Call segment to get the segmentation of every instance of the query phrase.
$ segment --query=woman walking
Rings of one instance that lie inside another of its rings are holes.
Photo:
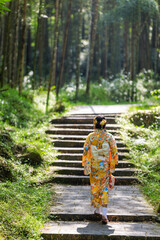
[[[109,189],[112,189],[114,186],[115,179],[112,173],[115,172],[115,165],[118,164],[118,157],[117,146],[114,137],[109,133],[105,130],[106,122],[105,117],[101,116],[98,116],[93,119],[94,132],[90,133],[86,139],[84,144],[82,164],[84,167],[84,175],[90,175],[91,195],[91,205],[96,209],[94,213],[99,215],[102,214],[102,223],[106,224],[108,223],[107,212],[107,206],[109,201],[108,194]]]

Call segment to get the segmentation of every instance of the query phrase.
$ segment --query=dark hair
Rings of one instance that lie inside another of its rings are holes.
[[[106,123],[103,125],[99,124],[103,121],[101,120],[106,120],[104,116],[100,115],[98,115],[98,116],[94,118],[95,123],[97,119],[97,123],[95,124],[94,125],[95,128],[98,129],[104,129],[106,125]]]

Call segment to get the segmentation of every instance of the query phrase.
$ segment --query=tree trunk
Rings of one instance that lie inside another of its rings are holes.
[[[129,51],[128,53],[129,39],[129,25],[127,21],[124,23],[124,67],[125,73],[128,73],[129,71],[129,60],[128,55]]]
[[[14,50],[13,45],[14,47],[13,43],[15,42],[15,20],[16,22],[15,16],[16,6],[16,2],[12,1],[11,12],[9,23],[10,27],[10,31],[8,41],[9,42],[8,45],[8,62],[7,60],[8,64],[8,83],[12,88],[12,83],[13,79],[12,78],[13,64],[13,60]]]
[[[131,44],[131,57],[130,68],[130,72],[132,84],[131,99],[131,101],[134,101],[135,93],[136,75],[136,67],[135,69],[136,63],[135,64],[136,58],[136,35],[135,31],[136,33],[135,29],[136,29],[135,23],[132,23],[132,29]]]
[[[87,77],[86,81],[87,81],[86,91],[86,95],[89,96],[90,90],[90,83],[92,71],[93,61],[94,50],[95,40],[96,32],[98,17],[98,8],[99,0],[92,0],[92,21],[90,31],[90,40],[89,55],[88,64],[89,62],[87,72]]]
[[[93,64],[94,64],[94,68],[96,71],[95,70],[96,84],[98,81],[99,85],[101,82],[100,78],[101,72],[101,65],[100,50],[100,34],[98,33],[96,33],[95,50],[93,51],[95,51],[94,55],[94,59]]]
[[[40,87],[42,85],[43,71],[43,38],[42,33],[43,23],[43,19],[41,18],[39,22],[39,32],[38,41],[39,57],[39,62],[38,66],[39,72],[39,83]]]
[[[0,56],[2,56],[3,40],[3,33],[4,33],[3,29],[4,25],[3,20],[4,18],[1,14],[0,19],[0,27],[1,25],[0,30]],[[1,57],[0,59],[0,66],[1,64]]]
[[[53,84],[54,87],[56,83],[56,73],[57,57],[57,51],[58,35],[58,30],[59,16],[60,0],[56,0],[55,18],[54,35],[54,42],[52,55],[52,59],[51,63],[49,76],[48,89],[47,97],[46,108],[46,112],[48,112],[49,99],[51,86]]]
[[[141,26],[142,31],[140,36],[139,47],[140,47],[139,52],[139,71],[143,70],[141,69],[146,69],[146,70],[150,69],[150,52],[149,35],[149,23],[147,19],[147,15],[146,17],[143,13],[142,15]]]
[[[153,22],[152,38],[152,60],[153,58],[152,63],[152,67],[155,73],[157,73],[157,68],[158,52],[157,50],[158,46],[158,20],[156,19],[154,19]]]
[[[4,85],[4,81],[6,73],[7,68],[6,70],[7,57],[8,43],[9,29],[10,31],[9,26],[9,20],[10,12],[8,12],[5,17],[5,25],[6,27],[4,37],[3,53],[2,69],[1,74],[1,78],[0,76],[1,82],[1,89]],[[9,10],[11,7],[11,1],[9,4]]]
[[[68,36],[69,26],[71,14],[72,0],[69,0],[68,9],[67,18],[65,28],[64,38],[63,40],[62,55],[60,67],[60,72],[58,81],[56,91],[57,100],[58,99],[60,87],[61,86],[64,70],[64,65],[66,50]]]
[[[80,71],[80,60],[81,44],[82,28],[82,1],[80,1],[79,4],[80,4],[79,6],[78,27],[78,32],[77,37],[78,37],[77,41],[77,45],[76,60],[76,100],[78,99],[79,91],[79,87]]]
[[[108,63],[108,26],[105,26],[104,29],[104,46],[102,46],[102,61],[101,59],[102,65],[102,75],[104,79],[107,79]]]
[[[22,19],[23,19],[22,30],[22,39],[21,54],[20,58],[19,71],[19,95],[21,95],[22,91],[23,76],[24,72],[24,63],[25,51],[26,35],[26,18],[27,4],[27,0],[24,0],[23,14]]]
[[[12,77],[11,87],[15,87],[17,83],[17,67],[18,51],[18,41],[19,25],[20,9],[20,0],[17,0],[16,11],[16,16],[15,31],[15,35],[13,51],[12,62],[13,63],[12,70],[12,75],[11,79]]]
[[[32,68],[32,46],[31,48],[32,41],[31,28],[29,27],[27,31],[27,49],[26,64],[27,67],[30,71]]]
[[[120,43],[120,25],[118,22],[113,25],[115,25],[114,28],[114,54],[113,69],[114,74],[116,74],[120,72],[121,68],[121,58]]]
[[[36,77],[36,72],[37,58],[37,54],[38,40],[39,32],[40,24],[40,20],[42,12],[42,6],[43,0],[39,0],[39,8],[38,17],[37,21],[38,23],[35,39],[35,46],[34,53],[33,68],[33,76],[32,87],[33,91],[35,89]]]

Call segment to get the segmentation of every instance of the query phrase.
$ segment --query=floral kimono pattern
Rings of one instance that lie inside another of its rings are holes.
[[[117,146],[114,137],[104,129],[102,130],[96,129],[94,132],[89,134],[84,144],[83,152],[82,165],[83,167],[84,165],[84,174],[86,175],[90,175],[91,195],[91,206],[96,207],[100,207],[100,206],[108,204],[109,201],[108,196],[108,190],[113,188],[115,179],[113,175],[112,174],[115,170],[115,165],[118,164],[118,157]]]

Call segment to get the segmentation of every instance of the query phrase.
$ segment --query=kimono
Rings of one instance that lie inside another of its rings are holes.
[[[95,207],[99,207],[108,204],[109,201],[108,196],[108,191],[114,187],[115,177],[111,174],[116,171],[115,170],[115,165],[118,164],[118,157],[117,146],[114,137],[104,129],[95,129],[95,131],[94,132],[89,134],[85,141],[83,151],[82,166],[84,166],[84,174],[86,175],[90,175],[91,195],[91,206]]]

